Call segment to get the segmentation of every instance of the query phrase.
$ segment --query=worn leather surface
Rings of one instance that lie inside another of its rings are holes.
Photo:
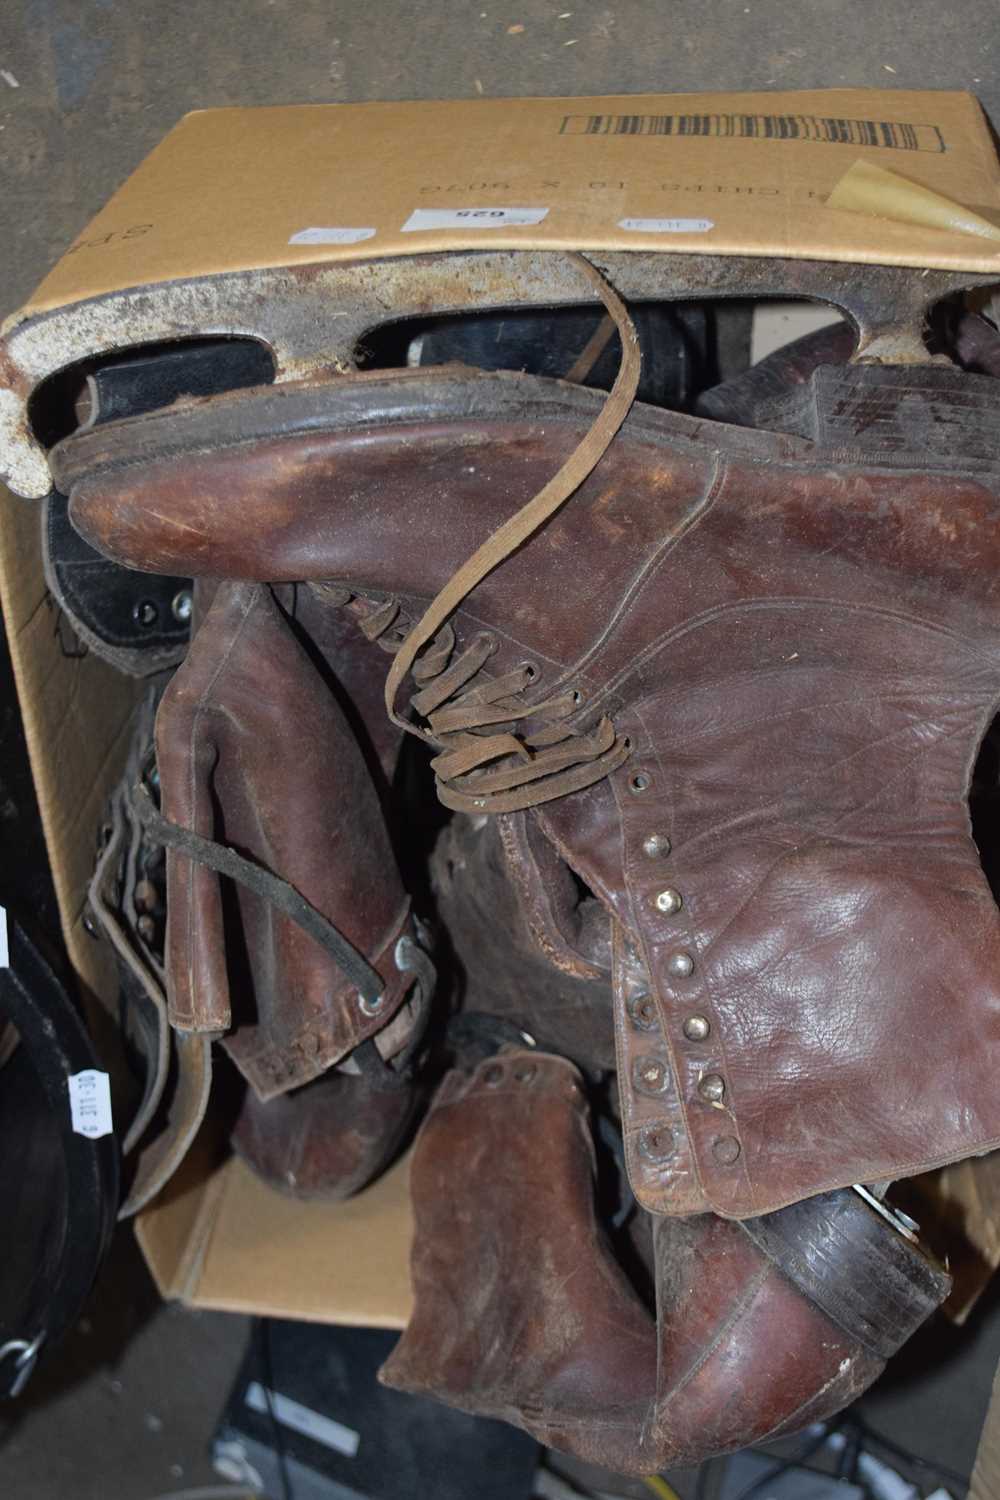
[[[632,744],[630,760],[610,779],[532,815],[633,940],[646,966],[677,1091],[685,1192],[665,1165],[654,1190],[635,1180],[640,1200],[660,1212],[704,1207],[743,1218],[849,1182],[899,1177],[1000,1144],[1000,1100],[992,1082],[1000,1029],[998,916],[970,835],[965,796],[976,748],[1000,698],[997,418],[991,380],[944,369],[818,367],[796,392],[816,440],[728,427],[637,406],[599,467],[543,532],[478,587],[453,623],[460,644],[485,627],[498,642],[491,671],[534,662],[536,702],[564,686],[580,692],[580,726],[607,712]],[[412,617],[481,541],[546,481],[592,422],[599,397],[535,378],[448,372],[367,377],[215,400],[79,435],[57,449],[53,465],[81,531],[106,553],[141,568],[254,578],[327,579],[377,601],[394,596]],[[679,910],[659,911],[654,898],[667,887],[679,893]],[[683,1027],[691,1015],[708,1023],[707,1036],[692,1043]],[[653,834],[669,840],[653,858],[643,851]]]
[[[387,1167],[402,1142],[422,1099],[421,1091],[407,1084],[381,1091],[373,1090],[367,1079],[334,1070],[301,1088],[264,1102],[248,1089],[232,1134],[233,1148],[256,1172],[278,1190],[297,1197],[338,1201],[355,1194]]]
[[[386,999],[375,1014],[365,1015],[354,990],[332,959],[299,927],[245,887],[233,888],[177,850],[168,850],[166,970],[171,1023],[177,1028],[223,1035],[223,1044],[261,1099],[272,1098],[317,1076],[387,1025],[402,1003],[414,977],[397,970],[393,954],[399,936],[409,932],[409,903],[399,878],[375,787],[353,734],[321,677],[263,585],[220,584],[184,664],[171,682],[157,714],[156,741],[163,813],[174,822],[203,836],[226,842],[290,882],[376,966],[386,983]]]
[[[712,1215],[654,1220],[656,1322],[610,1255],[592,1210],[594,1161],[580,1076],[563,1058],[512,1048],[468,1071],[448,1075],[419,1136],[410,1176],[416,1224],[411,1266],[416,1300],[412,1320],[379,1376],[394,1387],[434,1395],[471,1412],[505,1418],[549,1444],[623,1473],[648,1473],[777,1437],[830,1414],[860,1393],[880,1372],[884,1361],[818,1306],[738,1225]],[[822,1245],[831,1257],[818,1273],[834,1283],[861,1284],[885,1255],[899,1271],[898,1312],[910,1285],[916,1322],[928,1312],[927,1287],[938,1302],[949,1285],[870,1210],[862,1209],[871,1221],[863,1235],[836,1240],[809,1232],[804,1242]],[[896,1346],[914,1325],[896,1324]]]
[[[607,912],[592,898],[582,901],[570,871],[523,813],[495,819],[473,819],[458,814],[444,829],[432,856],[431,871],[438,912],[463,973],[463,1000],[491,1016],[499,1016],[534,1037],[543,1048],[555,1051],[593,1072],[615,1067],[614,1025],[611,1004],[611,960]]]

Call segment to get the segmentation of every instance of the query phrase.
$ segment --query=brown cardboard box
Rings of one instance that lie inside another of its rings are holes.
[[[755,254],[988,271],[1000,268],[992,227],[1000,218],[1000,177],[982,111],[966,93],[840,90],[793,94],[696,95],[324,106],[200,112],[185,118],[98,215],[7,328],[122,288],[238,270],[465,248],[657,249],[677,253]],[[401,1327],[410,1308],[407,1262],[410,1227],[405,1161],[353,1202],[338,1206],[297,1203],[261,1186],[238,1161],[220,1159],[207,1135],[136,1229],[162,1293],[201,1305],[342,1322]],[[104,800],[122,768],[136,685],[91,656],[69,653],[46,592],[39,554],[37,508],[6,495],[0,505],[0,590],[67,946],[96,1021],[114,1012],[117,983],[109,953],[83,932],[84,895]],[[830,208],[826,199],[858,161],[896,173],[913,187],[957,201],[958,212],[895,207],[896,219]]]
[[[846,90],[804,92],[386,103],[209,110],[187,115],[118,191],[48,276],[19,317],[131,286],[233,270],[469,248],[628,249],[783,256],[990,271],[1000,263],[996,246],[955,231],[871,218],[825,206],[828,196],[858,159],[891,172],[985,216],[1000,216],[1000,179],[986,121],[975,99],[966,93]]]

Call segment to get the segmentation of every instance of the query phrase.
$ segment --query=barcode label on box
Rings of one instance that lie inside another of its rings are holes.
[[[91,1139],[97,1139],[111,1133],[113,1129],[109,1074],[93,1069],[89,1069],[68,1077],[72,1128],[74,1132],[84,1135]]]
[[[729,113],[698,114],[574,114],[564,116],[558,133],[569,135],[669,137],[673,139],[702,138],[746,140],[801,141],[907,151],[942,153],[947,149],[940,127],[928,124],[804,115],[780,115]]]
[[[402,226],[402,233],[445,228],[486,229],[538,225],[548,214],[548,208],[510,207],[476,207],[436,209],[424,208],[414,210]]]

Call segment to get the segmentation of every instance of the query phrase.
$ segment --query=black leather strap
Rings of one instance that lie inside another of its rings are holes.
[[[365,1000],[374,1004],[382,994],[385,985],[377,971],[337,928],[288,882],[228,847],[200,836],[165,818],[155,806],[145,784],[139,782],[134,800],[136,814],[150,838],[241,884],[271,904],[304,930],[326,951]]]

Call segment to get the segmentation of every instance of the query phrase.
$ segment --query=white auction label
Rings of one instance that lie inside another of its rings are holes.
[[[694,218],[624,218],[618,221],[618,228],[644,233],[659,234],[704,233],[714,228],[714,221]]]
[[[542,222],[549,212],[548,208],[506,207],[478,207],[440,209],[422,208],[414,210],[402,226],[402,232],[412,232],[445,228],[486,229],[536,225]]]
[[[374,237],[376,230],[371,227],[309,227],[298,231],[290,236],[288,243],[292,245],[337,244],[348,244],[357,243]]]
[[[4,968],[9,967],[9,946],[7,916],[6,909],[0,906],[0,967]]]
[[[93,1069],[88,1069],[68,1077],[72,1130],[95,1140],[113,1132],[109,1074]]]

